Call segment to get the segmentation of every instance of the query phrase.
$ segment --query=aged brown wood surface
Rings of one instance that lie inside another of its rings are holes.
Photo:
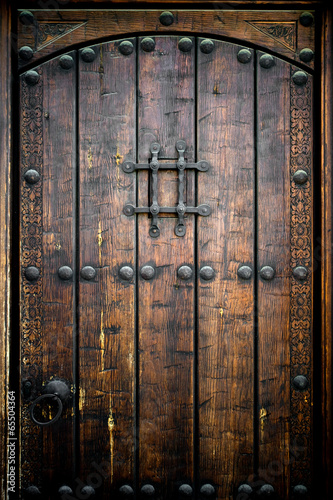
[[[253,470],[253,425],[254,297],[253,279],[245,280],[238,278],[237,273],[239,266],[246,264],[254,270],[254,136],[254,89],[253,54],[251,50],[251,61],[244,65],[236,59],[241,46],[215,41],[215,50],[210,54],[198,53],[198,159],[210,161],[211,167],[209,174],[200,174],[198,180],[197,203],[209,202],[212,207],[212,216],[205,219],[198,219],[198,269],[208,265],[214,269],[215,277],[211,282],[200,278],[198,284],[198,315],[199,459],[200,485],[207,482],[216,486],[218,498],[229,498]],[[231,455],[236,457],[232,465],[229,459]]]
[[[302,64],[300,57],[300,51],[305,48],[314,50],[314,26],[303,26],[300,22],[300,16],[303,10],[290,10],[287,14],[282,11],[246,11],[216,8],[199,11],[173,10],[174,22],[169,26],[162,25],[158,18],[162,11],[156,10],[121,10],[117,11],[107,10],[94,11],[90,10],[81,11],[51,10],[31,10],[35,17],[35,23],[31,25],[18,23],[18,47],[30,46],[34,52],[32,61],[36,62],[42,57],[68,47],[74,43],[83,43],[87,44],[98,38],[125,35],[131,32],[139,32],[143,29],[148,33],[154,34],[161,33],[169,33],[175,30],[190,34],[199,34],[207,32],[221,36],[232,37],[244,42],[257,45],[265,49],[274,51],[290,59]],[[314,67],[314,60],[302,63],[312,68]],[[27,63],[20,59],[21,66]]]
[[[119,41],[94,47],[96,57],[93,62],[85,62],[80,56],[79,71],[79,132],[80,154],[79,213],[79,269],[89,266],[96,270],[96,277],[91,280],[85,280],[81,273],[79,287],[79,360],[80,462],[80,477],[84,483],[89,475],[97,471],[93,463],[103,466],[106,478],[103,494],[105,498],[109,495],[111,486],[125,481],[133,485],[134,437],[135,332],[134,328],[135,312],[135,277],[127,281],[120,278],[120,269],[126,265],[135,270],[135,218],[128,218],[122,213],[125,203],[135,204],[135,176],[127,176],[121,169],[121,163],[136,153],[136,92],[135,52],[126,57],[118,52]]]

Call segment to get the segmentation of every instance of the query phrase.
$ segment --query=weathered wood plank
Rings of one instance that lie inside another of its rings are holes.
[[[238,61],[237,54],[242,47],[214,40],[214,51],[209,54],[198,52],[198,160],[207,160],[211,165],[209,172],[198,174],[198,203],[210,203],[213,214],[206,218],[198,218],[198,270],[205,266],[211,266],[216,274],[210,282],[199,277],[198,288],[198,356],[199,476],[200,485],[207,483],[214,485],[219,499],[231,498],[239,485],[247,479],[253,468],[254,303],[253,277],[249,280],[240,279],[237,275],[238,268],[245,264],[254,269],[254,107],[254,83],[253,54],[251,50],[251,61],[245,64]]]
[[[178,238],[174,232],[177,221],[175,217],[159,218],[160,236],[154,240],[148,235],[151,219],[144,214],[138,216],[138,269],[147,264],[156,267],[156,275],[150,282],[139,277],[138,287],[139,293],[138,313],[139,387],[139,479],[141,487],[145,482],[153,484],[157,492],[156,498],[176,498],[177,488],[183,481],[193,484],[193,366],[194,290],[193,277],[185,282],[177,277],[177,270],[183,264],[194,267],[194,228],[193,215],[186,218],[186,235]],[[145,52],[139,48],[139,98],[138,149],[140,162],[146,162],[151,156],[149,145],[156,140],[161,144],[161,157],[177,158],[176,143],[179,139],[185,140],[187,147],[186,157],[190,160],[194,157],[194,76],[195,62],[194,49],[186,53],[179,51],[177,37],[155,37],[156,46],[154,52]],[[145,172],[140,172],[138,205],[148,205],[148,180]],[[188,175],[188,194],[193,189]],[[158,175],[162,180],[165,172],[161,170]],[[178,203],[178,196],[173,201],[173,206]]]
[[[289,482],[290,476],[289,453],[290,385],[290,263],[291,258],[290,249],[290,65],[274,57],[274,66],[267,68],[261,66],[263,54],[259,51],[257,69],[258,73],[257,96],[258,103],[257,148],[258,178],[258,253],[257,260],[259,273],[264,266],[269,266],[275,271],[275,276],[272,280],[259,278],[258,285],[258,330],[259,450],[259,475],[264,482],[271,484],[282,498],[289,497]]]
[[[126,281],[121,279],[119,272],[121,267],[129,266],[134,270],[135,262],[134,244],[135,240],[135,229],[134,218],[128,218],[122,213],[125,203],[135,204],[135,176],[125,174],[120,167],[124,159],[134,159],[136,152],[135,84],[136,80],[135,47],[130,55],[124,56],[118,51],[119,41],[93,47],[97,58],[92,62],[85,62],[80,56],[79,91],[80,112],[79,119],[80,164],[79,212],[80,242],[80,269],[91,265],[96,271],[96,277],[91,280],[85,280],[81,273],[79,287],[79,320],[80,436],[81,464],[80,473],[83,480],[93,471],[92,463],[104,463],[106,474],[103,493],[105,499],[110,493],[110,488],[125,482],[133,483],[134,425],[134,280]]]

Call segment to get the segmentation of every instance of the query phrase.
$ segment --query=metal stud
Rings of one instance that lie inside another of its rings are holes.
[[[22,24],[27,26],[30,25],[34,24],[35,19],[33,13],[27,10],[25,10],[21,12],[19,16],[19,19]]]
[[[238,61],[244,64],[248,63],[250,62],[252,58],[252,54],[250,50],[246,49],[242,49],[238,52],[237,57]]]
[[[307,63],[311,61],[312,61],[313,57],[314,57],[314,53],[311,49],[307,48],[305,48],[300,51],[299,56],[301,60],[302,61]]]
[[[251,486],[247,484],[241,484],[238,489],[238,493],[242,493],[246,495],[251,495],[253,490]]]
[[[64,485],[60,487],[58,491],[58,494],[61,498],[64,495],[73,495],[73,491],[72,490],[69,486],[65,485]]]
[[[41,492],[40,492],[39,488],[33,485],[32,485],[27,488],[26,487],[25,493],[25,497],[31,499],[29,498],[33,498],[41,496]]]
[[[303,266],[298,266],[292,270],[293,274],[293,275],[296,279],[301,280],[305,280],[308,274],[308,269]]]
[[[307,389],[309,385],[309,382],[307,378],[303,375],[298,375],[293,379],[292,383],[295,389],[301,391]]]
[[[265,69],[268,69],[274,66],[275,65],[275,61],[273,57],[269,54],[264,54],[260,57],[259,62],[260,66]]]
[[[174,20],[174,16],[171,12],[167,11],[166,11],[162,13],[159,18],[161,24],[165,26],[169,26],[173,24]]]
[[[27,46],[24,46],[19,49],[19,55],[20,59],[25,60],[23,61],[28,61],[32,59],[34,53],[31,47]]]
[[[275,270],[270,266],[263,266],[260,271],[259,273],[262,279],[268,281],[273,279],[275,275]]]
[[[155,494],[155,489],[153,485],[149,484],[146,484],[141,487],[141,493],[144,499],[145,498],[150,498],[154,496]]]
[[[238,269],[237,273],[240,278],[246,280],[250,279],[252,276],[252,270],[249,266],[243,265]]]
[[[146,280],[151,280],[155,275],[155,268],[149,265],[146,265],[142,267],[140,271],[141,277]]]
[[[308,80],[308,78],[307,74],[303,71],[297,71],[292,75],[292,79],[295,84],[299,86],[302,86],[306,84]]]
[[[207,54],[211,53],[214,49],[214,43],[212,40],[208,39],[205,39],[201,41],[200,45],[200,49],[203,53]]]
[[[133,488],[129,485],[124,485],[119,488],[119,493],[121,498],[129,498],[134,496],[134,492]]]
[[[32,70],[25,73],[25,81],[28,85],[32,86],[37,84],[40,78],[40,75],[35,71]]]
[[[59,62],[60,65],[62,69],[67,70],[71,69],[72,68],[74,64],[74,58],[68,55],[64,55],[60,57]]]
[[[121,42],[118,48],[119,52],[124,55],[129,55],[133,53],[134,47],[132,42],[126,40]]]
[[[133,278],[134,274],[134,270],[129,266],[124,266],[120,268],[119,273],[120,278],[126,281],[130,281]]]
[[[154,39],[149,37],[145,37],[141,42],[141,48],[146,52],[152,52],[155,48],[155,43]]]
[[[81,493],[84,496],[85,500],[89,500],[88,499],[95,496],[95,489],[91,486],[87,485],[82,488]]]
[[[85,62],[92,62],[95,60],[96,54],[94,50],[90,48],[86,48],[81,51],[81,59]]]
[[[192,497],[193,491],[192,487],[188,484],[182,484],[179,488],[178,492],[182,498],[188,498]]]
[[[297,485],[293,488],[293,492],[296,498],[302,498],[306,496],[308,492],[308,489],[303,485]]]
[[[201,278],[207,281],[208,281],[214,278],[215,274],[215,273],[212,267],[208,266],[205,266],[201,268],[199,273]]]
[[[33,169],[29,169],[29,170],[25,172],[24,177],[25,181],[29,184],[33,185],[40,181],[40,175],[37,171]]]
[[[213,498],[215,495],[215,489],[213,485],[209,484],[205,484],[201,486],[200,490],[200,494],[205,498]]]
[[[306,171],[299,169],[301,170],[297,170],[293,176],[293,179],[295,183],[301,185],[305,184],[308,179],[308,174]]]
[[[58,274],[59,278],[65,281],[68,281],[72,279],[73,277],[73,273],[72,269],[68,266],[63,266],[58,269]]]
[[[88,281],[94,279],[96,276],[96,270],[91,266],[86,266],[81,269],[81,273],[80,273],[82,278]]]
[[[303,26],[308,27],[312,25],[314,21],[314,19],[313,15],[309,12],[303,12],[300,17],[300,22]]]
[[[272,485],[268,484],[262,485],[258,492],[258,496],[261,497],[267,498],[272,497],[275,493],[275,491]]]
[[[178,45],[179,50],[180,50],[183,52],[188,52],[192,50],[193,44],[192,40],[189,38],[185,37],[185,38],[180,39]]]
[[[33,281],[37,280],[40,274],[40,272],[38,268],[34,266],[30,266],[25,269],[25,276],[28,281]]]
[[[188,266],[186,265],[180,266],[177,272],[178,277],[183,280],[188,280],[192,278],[193,273],[192,269]]]

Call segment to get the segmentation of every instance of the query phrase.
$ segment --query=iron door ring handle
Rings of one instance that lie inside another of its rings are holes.
[[[63,405],[61,400],[59,396],[56,394],[43,394],[36,398],[36,399],[32,404],[30,408],[30,413],[32,421],[37,425],[42,426],[47,426],[55,423],[60,417],[63,409]],[[44,422],[38,421],[35,416],[34,414],[34,410],[37,404],[41,401],[46,398],[50,398],[56,401],[58,405],[58,409],[56,414],[51,420]]]

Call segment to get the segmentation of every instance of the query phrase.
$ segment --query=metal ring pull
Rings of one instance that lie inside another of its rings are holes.
[[[30,408],[30,413],[32,421],[37,425],[42,426],[47,426],[55,423],[60,417],[63,409],[63,405],[61,400],[59,396],[56,394],[44,394],[37,397],[37,398],[32,404]],[[45,422],[39,421],[37,419],[34,414],[34,412],[35,408],[38,403],[45,399],[51,399],[56,401],[58,405],[58,409],[56,415],[50,420]]]

